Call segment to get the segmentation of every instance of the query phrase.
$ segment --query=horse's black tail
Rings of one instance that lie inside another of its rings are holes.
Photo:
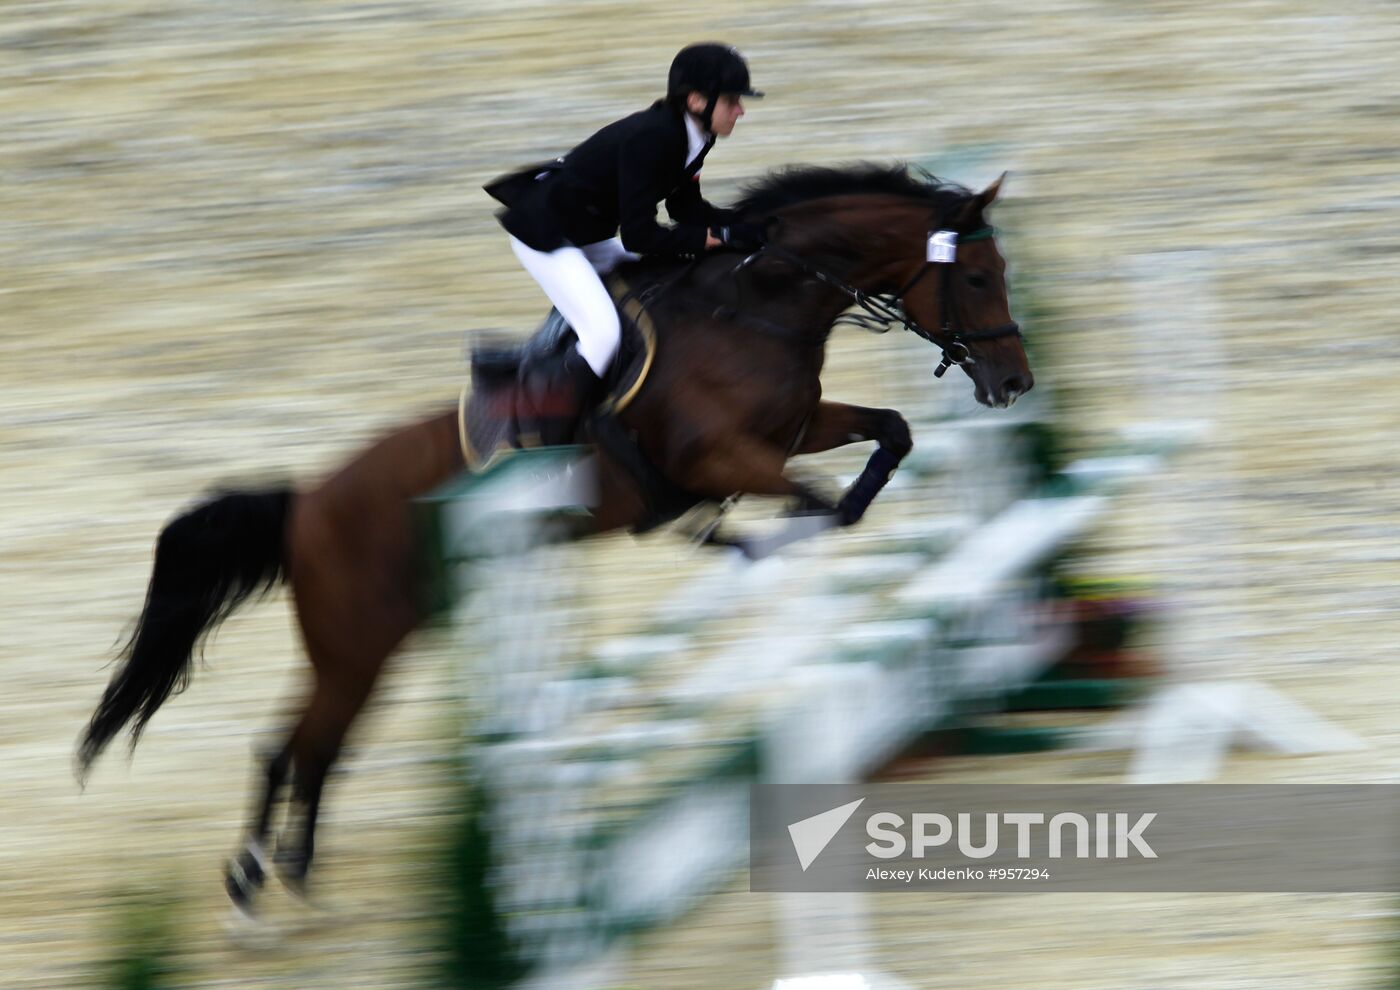
[[[283,537],[292,491],[287,489],[257,493],[234,492],[219,495],[171,521],[160,534],[145,604],[132,637],[120,653],[121,663],[81,738],[77,755],[80,780],[112,739],[130,722],[133,747],[148,721],[171,694],[181,692],[188,684],[192,657],[204,638],[256,590],[268,591],[283,574]]]

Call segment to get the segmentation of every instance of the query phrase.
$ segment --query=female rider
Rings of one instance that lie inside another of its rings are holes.
[[[714,42],[687,46],[676,55],[670,67],[666,97],[646,109],[609,124],[557,161],[529,167],[491,183],[486,189],[508,207],[498,215],[518,259],[577,334],[577,342],[546,372],[544,418],[552,422],[542,432],[554,435],[544,442],[566,442],[577,420],[600,398],[601,381],[620,344],[618,311],[601,278],[620,262],[646,255],[690,259],[723,244],[751,251],[762,245],[762,226],[740,222],[732,212],[714,207],[701,198],[698,179],[702,163],[717,137],[728,137],[744,110],[741,98],[763,96],[751,88],[747,64],[734,48]],[[657,223],[657,206],[664,200],[672,226]]]

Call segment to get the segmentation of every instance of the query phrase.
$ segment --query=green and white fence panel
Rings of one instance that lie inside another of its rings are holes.
[[[1034,430],[1030,418],[995,427],[943,425],[959,438],[910,467],[924,476],[887,494],[926,511],[797,545],[754,566],[718,558],[670,599],[657,603],[643,627],[575,655],[585,624],[569,583],[579,548],[558,542],[574,532],[589,503],[587,459],[577,451],[536,451],[513,455],[486,475],[439,494],[431,507],[448,566],[465,601],[458,612],[465,650],[462,694],[473,717],[467,739],[496,815],[497,903],[522,953],[536,963],[532,984],[585,986],[628,933],[673,921],[708,891],[732,877],[746,857],[748,785],[754,781],[827,782],[860,778],[919,735],[971,708],[988,707],[1034,678],[1065,646],[1040,616],[1043,567],[1105,508],[1112,483],[1152,467],[1154,451],[1120,451],[1049,480],[1017,465],[1016,449]],[[998,443],[1013,454],[988,453]]]

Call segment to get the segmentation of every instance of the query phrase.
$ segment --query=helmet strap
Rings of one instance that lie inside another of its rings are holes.
[[[712,116],[717,104],[719,97],[719,92],[713,92],[708,97],[707,103],[704,112],[700,117],[700,121],[707,132],[713,134]]]

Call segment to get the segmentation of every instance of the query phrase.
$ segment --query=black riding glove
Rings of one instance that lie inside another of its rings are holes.
[[[743,251],[755,251],[763,247],[768,240],[764,224],[739,221],[718,229],[719,240],[727,246]]]

